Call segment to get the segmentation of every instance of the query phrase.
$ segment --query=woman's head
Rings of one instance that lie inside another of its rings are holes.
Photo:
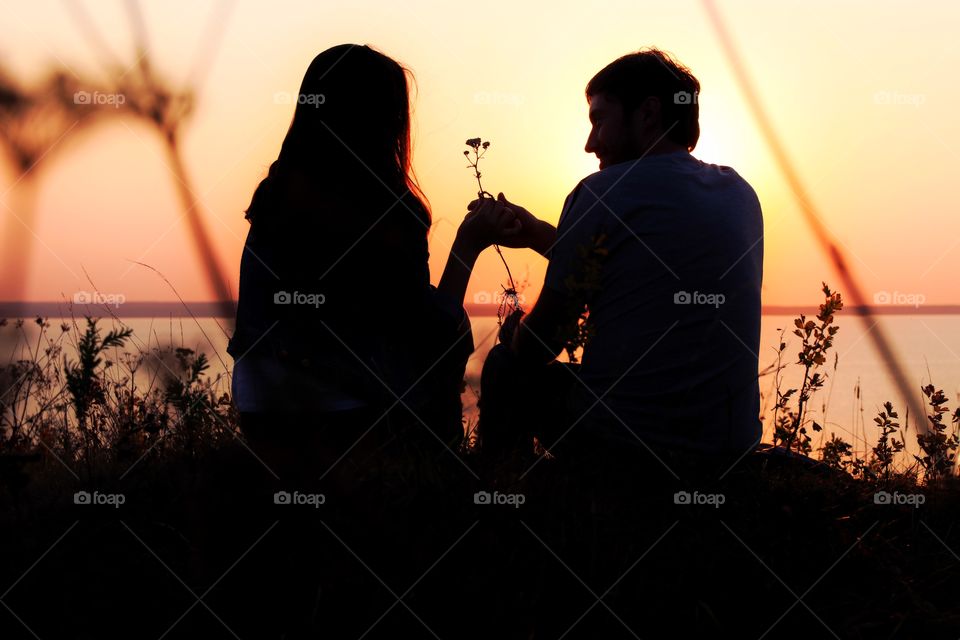
[[[277,160],[255,194],[246,215],[250,220],[269,204],[278,204],[272,195],[281,191],[291,175],[296,173],[307,177],[311,184],[329,191],[365,196],[373,183],[386,194],[399,198],[409,189],[422,204],[422,196],[411,173],[410,144],[410,111],[407,76],[409,72],[394,60],[366,45],[345,44],[332,47],[318,54],[308,66],[295,101],[295,112]]]

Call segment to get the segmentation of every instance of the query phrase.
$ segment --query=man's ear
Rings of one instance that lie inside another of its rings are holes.
[[[640,130],[654,128],[658,128],[661,124],[661,102],[659,97],[655,96],[647,96],[633,112],[632,116],[634,125],[639,127]]]

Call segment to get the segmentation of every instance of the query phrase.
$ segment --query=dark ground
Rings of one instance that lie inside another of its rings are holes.
[[[670,458],[679,481],[639,448],[599,452],[576,462],[519,455],[488,465],[467,454],[459,458],[429,439],[412,444],[357,448],[322,479],[299,486],[302,492],[323,492],[324,505],[274,504],[274,491],[294,489],[289,481],[276,480],[240,443],[158,459],[147,456],[122,478],[108,466],[81,483],[53,459],[5,466],[2,506],[0,639],[90,638],[688,638],[960,638],[960,530],[956,525],[960,493],[957,483],[938,489],[899,488],[926,494],[923,506],[874,504],[874,485],[759,455],[748,456],[728,472]],[[123,506],[74,504],[75,490],[123,494]],[[676,491],[723,494],[722,506],[675,504]],[[475,491],[522,494],[523,505],[475,504]]]

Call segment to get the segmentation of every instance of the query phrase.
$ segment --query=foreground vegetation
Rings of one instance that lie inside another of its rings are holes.
[[[238,418],[222,379],[209,379],[207,357],[182,347],[128,349],[133,336],[123,327],[103,333],[95,319],[63,324],[58,332],[39,318],[40,332],[0,373],[0,518],[0,627],[3,638],[268,638],[357,637],[654,638],[709,633],[723,637],[960,637],[960,531],[956,526],[960,487],[955,471],[959,412],[950,413],[942,391],[926,385],[928,431],[915,437],[921,454],[904,463],[905,431],[891,402],[877,415],[877,445],[863,458],[834,434],[815,451],[812,435],[822,428],[806,415],[810,400],[822,385],[842,300],[824,285],[825,301],[815,319],[797,318],[803,383],[797,390],[777,388],[773,417],[775,447],[723,462],[696,460],[640,447],[584,451],[575,459],[521,452],[493,461],[455,443],[441,444],[403,410],[395,411],[352,446],[368,425],[355,425],[309,454],[309,467],[324,470],[305,479],[251,451],[238,432]],[[27,336],[21,320],[3,328]],[[779,377],[785,365],[778,361],[769,373]]]

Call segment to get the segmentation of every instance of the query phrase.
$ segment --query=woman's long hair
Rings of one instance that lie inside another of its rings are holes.
[[[329,48],[316,56],[306,71],[298,95],[289,99],[296,104],[292,122],[283,142],[278,158],[271,165],[267,176],[260,182],[245,213],[246,220],[277,221],[289,214],[288,199],[292,175],[307,179],[309,187],[334,196],[343,196],[358,205],[365,199],[388,206],[400,197],[428,230],[431,223],[429,207],[411,169],[410,112],[407,75],[409,71],[392,59],[366,45],[344,44]],[[355,220],[361,225],[375,220]],[[362,212],[362,206],[353,210]]]

